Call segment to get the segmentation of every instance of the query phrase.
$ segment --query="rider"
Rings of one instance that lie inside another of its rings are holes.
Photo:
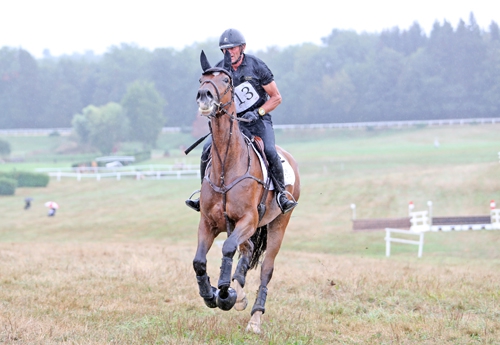
[[[233,82],[235,90],[234,102],[236,106],[237,116],[250,121],[246,122],[241,121],[239,125],[243,133],[249,133],[262,138],[265,148],[265,154],[269,163],[269,169],[276,183],[277,201],[283,213],[290,212],[298,203],[288,199],[285,191],[284,174],[281,160],[276,150],[274,132],[270,113],[280,104],[282,99],[272,73],[266,64],[255,56],[244,53],[246,42],[244,37],[237,29],[228,29],[220,36],[219,47],[224,54],[228,50],[231,56]],[[209,160],[209,148],[212,141],[207,141],[203,150],[200,168],[203,181],[207,164]],[[188,206],[199,212],[200,208],[199,199],[189,199],[185,201]],[[222,61],[216,65],[222,67]]]

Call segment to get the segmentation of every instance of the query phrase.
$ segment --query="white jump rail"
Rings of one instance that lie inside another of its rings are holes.
[[[410,215],[411,226],[409,230],[389,228],[386,228],[386,235],[385,239],[386,243],[386,256],[389,257],[391,250],[391,242],[418,245],[418,258],[423,256],[424,236],[425,232],[432,231],[447,231],[486,230],[500,230],[500,209],[492,209],[490,215],[491,223],[487,224],[460,224],[454,225],[434,226],[430,224],[430,220],[428,216],[428,211],[411,212]],[[411,240],[404,238],[390,236],[391,234],[397,234],[418,236],[419,240]]]
[[[391,250],[391,242],[395,242],[399,243],[410,244],[418,245],[418,258],[422,257],[423,252],[424,238],[424,232],[420,231],[405,230],[399,229],[386,228],[386,235],[385,239],[386,243],[386,256],[389,257]],[[419,236],[419,240],[413,240],[398,238],[390,237],[394,233],[408,235],[414,235]]]
[[[386,256],[389,257],[391,249],[391,242],[393,242],[418,245],[418,258],[422,257],[423,252],[424,238],[424,232],[430,230],[428,212],[426,211],[418,211],[416,212],[410,212],[410,220],[411,224],[410,230],[396,229],[390,228],[386,228],[386,235],[385,239],[386,243]],[[397,234],[412,235],[418,236],[420,238],[417,240],[409,240],[409,239],[390,237],[393,233]]]

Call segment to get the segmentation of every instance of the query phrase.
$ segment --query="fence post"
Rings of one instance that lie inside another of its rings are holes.
[[[422,231],[420,234],[419,242],[418,257],[420,258],[422,257],[423,249],[424,234]]]
[[[428,201],[427,203],[428,207],[428,211],[429,225],[431,228],[432,224],[432,205],[433,205],[432,201]]]
[[[391,243],[390,245],[391,240],[390,235],[390,231],[387,227],[386,230],[386,257],[390,257]]]
[[[411,218],[411,213],[414,208],[414,204],[413,201],[410,201],[408,207],[408,213]]]

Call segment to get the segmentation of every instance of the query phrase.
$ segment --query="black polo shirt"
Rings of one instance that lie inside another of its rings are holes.
[[[262,86],[267,85],[273,81],[274,77],[271,71],[263,61],[252,55],[244,54],[242,64],[235,70],[231,68],[235,90],[235,94],[234,99],[238,116],[240,116],[248,111],[257,109],[265,103],[269,97]],[[223,61],[221,61],[217,64],[218,68],[223,66]]]

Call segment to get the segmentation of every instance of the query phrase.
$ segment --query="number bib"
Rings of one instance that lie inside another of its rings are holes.
[[[235,92],[234,99],[237,113],[240,113],[248,109],[252,106],[259,100],[260,96],[252,85],[247,81],[235,87]]]

